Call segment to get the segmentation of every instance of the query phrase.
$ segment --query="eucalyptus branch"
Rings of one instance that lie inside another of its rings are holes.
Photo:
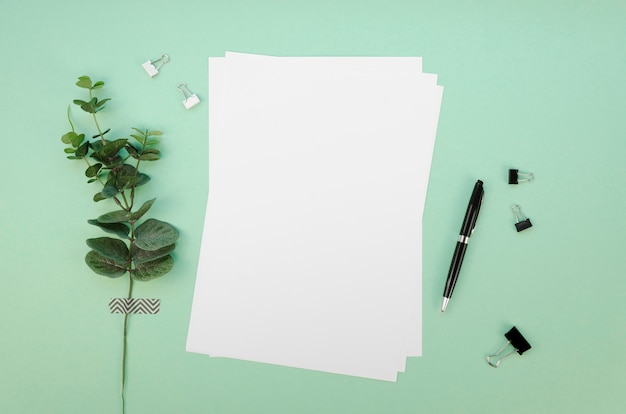
[[[160,159],[160,151],[156,148],[159,141],[154,138],[162,135],[161,131],[135,128],[129,138],[106,139],[110,129],[102,130],[96,114],[104,109],[110,98],[98,99],[93,92],[104,87],[104,82],[94,82],[87,76],[81,76],[75,84],[79,87],[88,90],[89,102],[76,98],[73,102],[92,117],[97,133],[88,140],[84,133],[77,133],[68,108],[67,115],[71,130],[60,138],[67,146],[64,150],[69,160],[83,159],[87,165],[85,172],[89,184],[97,181],[102,187],[93,197],[94,203],[110,199],[120,208],[109,212],[87,222],[116,237],[102,237],[86,239],[87,245],[91,250],[85,255],[85,262],[96,274],[112,278],[119,278],[127,274],[129,278],[128,299],[132,298],[134,281],[147,281],[161,277],[171,271],[174,261],[172,256],[179,233],[171,224],[152,218],[144,218],[157,198],[146,200],[138,209],[134,210],[138,188],[150,182],[150,177],[139,170],[142,161],[155,161]],[[128,313],[125,312],[123,326],[122,365],[122,414],[125,409],[126,355],[127,343]],[[135,165],[126,163],[132,158],[136,160]]]

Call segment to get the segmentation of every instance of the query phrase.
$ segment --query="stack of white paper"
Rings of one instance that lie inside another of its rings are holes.
[[[209,58],[209,193],[186,351],[231,358],[393,381],[404,368],[407,356],[421,356],[421,222],[442,94],[435,75],[422,73],[421,58],[370,57],[272,57],[228,52],[225,57]]]

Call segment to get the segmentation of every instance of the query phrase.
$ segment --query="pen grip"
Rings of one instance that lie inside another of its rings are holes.
[[[465,253],[467,248],[467,243],[457,242],[450,267],[444,290],[444,297],[450,298],[454,289],[461,267]]]

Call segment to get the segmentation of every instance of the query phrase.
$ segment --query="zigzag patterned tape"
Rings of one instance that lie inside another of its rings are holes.
[[[112,298],[109,302],[109,306],[111,313],[124,314],[157,314],[160,310],[160,299],[132,298]]]

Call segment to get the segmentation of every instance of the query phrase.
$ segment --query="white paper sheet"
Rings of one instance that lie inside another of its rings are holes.
[[[408,65],[391,65],[390,60],[363,59],[355,58],[275,58],[229,53],[226,58],[211,58],[209,66],[210,143],[209,164],[209,196],[187,345],[187,351],[391,381],[395,380],[408,355],[421,355],[421,220],[442,90],[432,76],[423,76],[415,70],[416,60],[404,59]]]

